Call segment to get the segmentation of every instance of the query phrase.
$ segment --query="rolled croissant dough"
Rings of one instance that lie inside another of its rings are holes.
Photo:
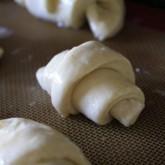
[[[96,38],[100,39],[98,40],[103,40],[109,37],[113,37],[115,35],[120,31],[123,26],[124,22],[125,8],[123,0],[68,0],[38,0],[40,1],[34,0],[14,0],[21,5],[25,6],[30,13],[35,16],[39,18],[40,18],[54,22],[56,22],[58,26],[77,28],[81,27],[84,23],[86,19],[87,20],[92,31]]]
[[[1,120],[0,123],[0,164],[3,165],[91,165],[88,161],[83,155],[79,148],[63,135],[57,131],[43,124],[34,121],[21,118],[10,118],[12,119]]]
[[[135,123],[139,115],[144,107],[144,95],[142,91],[136,86],[135,81],[135,76],[130,63],[126,58],[119,53],[95,41],[89,41],[79,46],[73,48],[73,49],[64,51],[53,57],[53,58],[46,66],[39,69],[36,74],[39,83],[44,90],[46,90],[51,97],[52,103],[55,108],[61,116],[66,117],[71,114],[82,113],[87,117],[96,123],[103,125],[108,123],[114,118],[121,122],[124,126],[129,126]]]

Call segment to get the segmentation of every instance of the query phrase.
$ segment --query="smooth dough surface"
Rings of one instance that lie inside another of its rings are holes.
[[[53,57],[53,58],[46,66],[39,69],[36,74],[39,83],[44,90],[46,90],[51,97],[52,103],[55,108],[61,116],[66,117],[71,114],[82,113],[87,117],[96,123],[103,125],[109,123],[114,117],[124,125],[127,126],[134,124],[138,117],[144,107],[144,95],[142,91],[136,86],[135,81],[135,76],[130,63],[124,56],[117,52],[105,46],[98,42],[94,41],[89,41],[79,46],[73,48],[73,49],[64,51]]]
[[[0,120],[0,165],[90,165],[90,164],[78,147],[74,144],[67,138],[63,135],[57,131],[45,125],[31,120],[20,118],[9,118],[11,119]]]
[[[78,28],[82,26],[86,20],[87,20],[92,31],[95,37],[99,39],[99,40],[103,40],[107,38],[112,37],[118,33],[121,29],[122,28],[124,23],[125,7],[123,0],[68,0],[33,0],[15,0],[15,1],[23,6],[25,6],[30,13],[39,18],[51,21],[57,23],[57,26],[61,27],[65,27]]]

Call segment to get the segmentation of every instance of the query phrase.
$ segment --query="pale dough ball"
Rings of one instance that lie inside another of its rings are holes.
[[[0,120],[0,165],[91,165],[88,161],[84,156],[80,149],[67,138],[63,135],[57,131],[45,125],[31,120],[20,118],[9,118],[11,119]]]

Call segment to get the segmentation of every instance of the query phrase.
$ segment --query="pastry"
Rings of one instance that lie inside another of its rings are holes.
[[[98,42],[94,41],[89,41],[71,49],[62,52],[53,57],[49,63],[45,66],[39,69],[36,74],[38,82],[44,90],[46,90],[51,97],[52,103],[54,107],[61,116],[66,117],[71,114],[81,113],[96,123],[103,125],[108,123],[114,118],[121,122],[124,126],[129,126],[135,123],[139,115],[144,107],[144,95],[140,88],[136,86],[135,81],[135,76],[130,63],[124,56],[117,52],[105,46]]]
[[[31,120],[20,118],[9,118],[11,119],[0,120],[0,164],[3,165],[90,165],[90,164],[78,147],[74,144],[67,138],[63,135],[57,131],[45,125]]]
[[[18,3],[25,6],[30,13],[35,16],[39,18],[54,22],[56,22],[59,27],[81,28],[80,27],[84,24],[85,20],[87,20],[92,31],[96,38],[100,39],[98,40],[103,40],[107,38],[112,37],[118,33],[120,31],[123,26],[124,22],[125,8],[123,0],[68,0],[38,0],[40,1],[32,0],[14,0]]]

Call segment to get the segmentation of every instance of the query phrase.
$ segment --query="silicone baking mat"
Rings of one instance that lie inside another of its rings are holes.
[[[42,90],[36,80],[35,75],[37,69],[45,64],[56,54],[64,50],[80,44],[89,40],[95,40],[87,26],[79,30],[58,29],[54,24],[39,20],[30,15],[27,11],[10,1],[0,1],[0,44],[4,49],[5,52],[3,57],[0,61],[0,118],[19,117],[29,118],[49,125],[58,130],[66,135],[80,147],[93,165],[134,164],[161,164],[165,164],[165,33],[134,25],[127,22],[123,30],[115,37],[102,43],[124,54],[132,63],[135,73],[138,86],[140,86],[144,92],[146,97],[146,106],[135,125],[127,129],[115,120],[111,123],[105,126],[100,126],[95,124],[80,114],[63,119],[57,113],[52,106],[50,98],[46,92]]]

